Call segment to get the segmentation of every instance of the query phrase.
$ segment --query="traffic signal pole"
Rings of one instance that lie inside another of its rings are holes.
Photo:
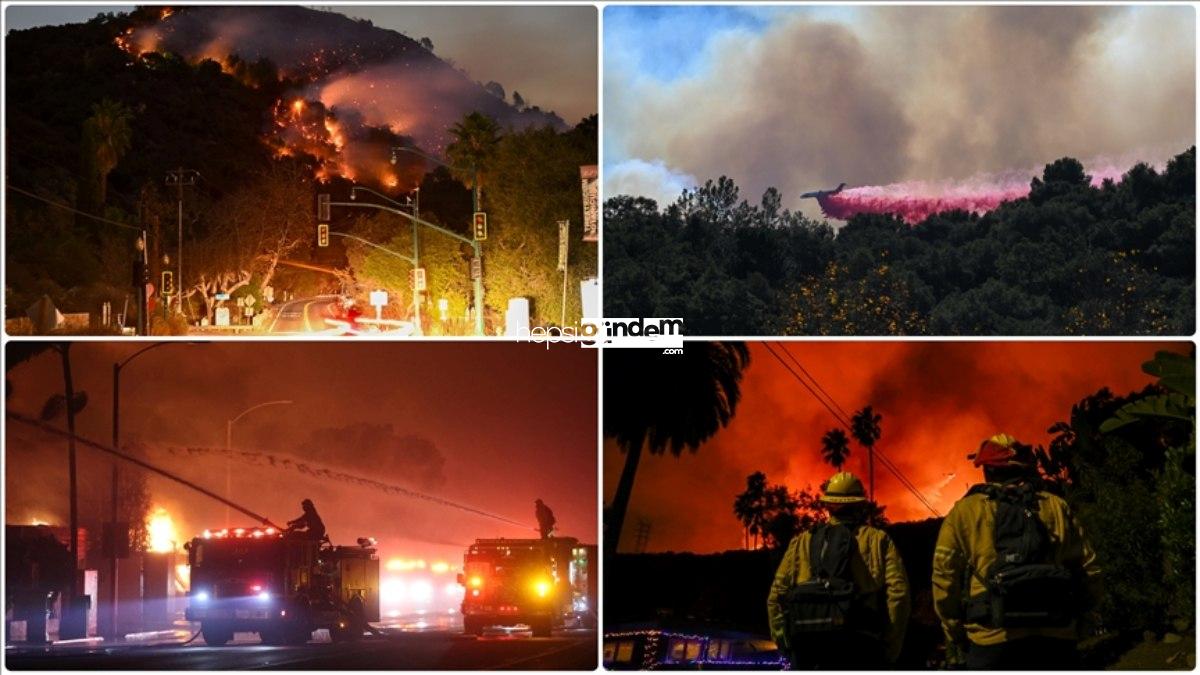
[[[484,295],[482,279],[482,254],[479,242],[461,235],[445,228],[398,209],[378,204],[351,202],[331,202],[327,205],[357,208],[365,208],[381,210],[396,214],[408,219],[415,225],[424,226],[457,240],[471,245],[474,253],[474,257],[480,273],[474,275],[474,300],[476,305],[475,332],[477,336],[484,336],[483,305]],[[415,259],[409,257],[355,236],[342,233],[329,232],[331,236],[336,235],[352,239],[414,263]]]

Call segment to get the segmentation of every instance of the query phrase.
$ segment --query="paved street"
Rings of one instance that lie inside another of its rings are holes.
[[[208,647],[200,637],[186,646],[176,640],[168,643],[104,645],[100,643],[32,648],[18,646],[5,648],[5,667],[15,670],[96,670],[198,669],[209,670],[257,669],[314,670],[376,670],[503,669],[526,670],[557,669],[592,670],[598,662],[595,631],[562,631],[549,638],[533,638],[523,634],[476,637],[449,632],[397,633],[364,637],[360,642],[334,644],[324,640],[301,646],[284,647],[262,646],[252,634],[239,634],[237,642],[221,647]]]
[[[318,296],[294,299],[280,305],[275,317],[269,325],[268,332],[274,334],[289,334],[323,332],[335,328],[326,322],[326,318],[333,316],[333,309],[339,298],[335,295]]]

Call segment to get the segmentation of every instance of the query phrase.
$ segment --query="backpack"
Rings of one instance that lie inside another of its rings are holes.
[[[994,542],[997,558],[985,577],[968,563],[968,569],[987,589],[984,593],[970,598],[967,605],[967,620],[995,628],[1039,628],[1064,627],[1070,624],[1076,615],[1080,584],[1077,575],[1065,567],[1054,563],[1049,534],[1039,517],[1039,497],[1037,487],[1029,483],[1014,484],[983,484],[974,486],[967,494],[983,494],[995,504]]]
[[[861,593],[854,583],[849,564],[857,543],[853,532],[846,526],[823,524],[812,530],[808,554],[813,576],[809,580],[794,583],[784,596],[783,605],[786,632],[790,638],[795,635],[815,638],[822,634],[852,631],[882,634],[882,628],[873,611],[863,605]],[[798,561],[793,569],[793,579],[797,573]]]

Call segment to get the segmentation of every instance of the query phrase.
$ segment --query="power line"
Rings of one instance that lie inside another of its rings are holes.
[[[852,426],[847,418],[849,417],[837,402],[821,386],[814,376],[805,369],[783,343],[779,343],[780,349],[786,353],[809,378],[814,386],[823,393],[830,403],[822,403],[846,429],[852,432]],[[872,447],[874,454],[881,459],[881,463],[924,505],[937,516],[941,515],[924,496],[920,491],[878,447]],[[813,393],[813,388],[808,386],[796,373],[789,368],[790,372],[800,380]],[[842,413],[840,415],[831,408],[830,404]],[[778,360],[778,355],[773,353]]]
[[[53,206],[63,209],[94,220],[138,231],[140,231],[144,228],[108,219],[81,211],[65,204],[48,199],[10,184],[6,188],[18,193]]]
[[[811,385],[784,360],[771,346],[768,342],[763,342],[764,346],[807,391],[832,415],[837,422],[848,430],[852,432],[852,426],[846,418],[845,413],[833,398],[821,387],[819,383],[795,358],[781,342],[780,347],[812,380]],[[908,490],[929,510],[938,518],[942,515],[924,496],[916,486],[901,472],[899,468],[881,453],[878,448],[874,448],[876,456],[880,458],[882,463],[899,481]],[[824,396],[818,394],[818,389]]]

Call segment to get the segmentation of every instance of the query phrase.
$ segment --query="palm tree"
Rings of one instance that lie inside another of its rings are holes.
[[[83,148],[85,165],[88,169],[85,178],[92,183],[91,192],[92,202],[84,205],[85,210],[99,211],[106,200],[107,177],[131,147],[132,131],[132,114],[129,108],[122,104],[108,99],[104,99],[92,106],[92,115],[83,124]]]
[[[850,453],[849,440],[845,432],[837,428],[828,431],[822,438],[822,455],[824,460],[833,466],[836,470],[840,471]]]
[[[499,144],[500,127],[493,119],[478,112],[472,112],[451,127],[450,132],[455,139],[445,148],[451,164],[456,165],[452,172],[456,179],[465,184],[475,181],[480,185]]]
[[[611,350],[605,354],[604,381],[604,435],[614,439],[626,458],[609,511],[605,544],[609,552],[616,552],[642,451],[647,448],[651,454],[662,454],[668,450],[678,458],[686,447],[692,452],[732,419],[740,398],[740,383],[743,371],[749,362],[749,351],[743,342],[687,343],[682,355],[667,356],[650,349]]]
[[[852,433],[855,439],[868,450],[868,498],[874,500],[874,443],[881,437],[881,415],[875,414],[872,407],[868,405],[854,414],[852,418]]]
[[[734,504],[734,514],[744,526],[745,536],[745,548],[750,549],[750,536],[755,536],[755,547],[757,547],[757,539],[762,529],[762,524],[765,519],[767,488],[767,482],[765,474],[761,472],[754,472],[747,477],[746,484],[746,490],[736,496]]]

